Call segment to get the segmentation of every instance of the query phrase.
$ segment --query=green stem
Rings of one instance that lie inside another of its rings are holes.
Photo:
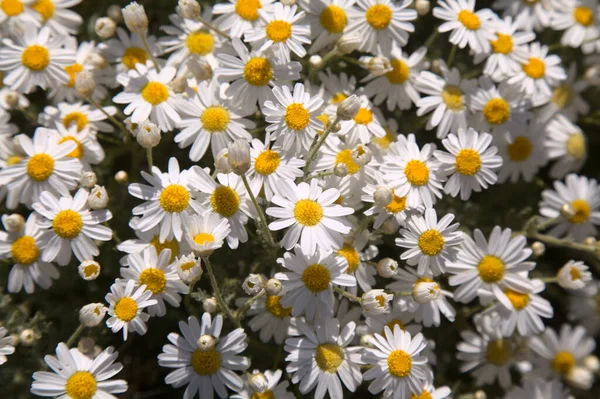
[[[557,281],[557,277],[542,277],[538,279],[542,281],[545,283],[556,283]]]
[[[315,178],[320,178],[328,176],[333,175],[333,171],[323,171],[316,173],[306,177],[307,178],[305,178],[301,180],[307,182]]]
[[[147,148],[146,151],[147,161],[149,170],[151,170],[153,166],[153,159],[152,148]]]
[[[144,34],[140,34],[141,39],[145,48],[145,49],[149,55],[154,66],[157,72],[160,72],[160,68],[158,63],[153,53],[150,48],[149,44],[146,37],[146,36],[145,32]]]
[[[262,209],[259,205],[258,202],[251,189],[249,183],[245,174],[241,174],[241,178],[245,187],[258,214],[260,224],[263,231],[264,235],[268,242],[270,246],[275,247],[276,249],[277,245],[274,241],[266,221],[266,217]]]
[[[425,42],[424,46],[429,49],[435,40],[439,35],[439,32],[437,28],[430,34],[430,35],[428,38]]]
[[[19,105],[17,109],[35,126],[41,126],[36,117],[36,116],[23,107]]]
[[[224,32],[219,29],[207,21],[200,17],[198,17],[198,20],[204,25],[208,28],[227,40],[231,41],[231,37]]]
[[[330,51],[322,58],[323,64],[324,65],[325,65],[333,58],[338,55],[339,55],[336,48],[335,48]]]
[[[339,117],[336,116],[335,120],[330,124],[326,127],[320,138],[314,146],[310,150],[307,156],[305,165],[304,169],[304,173],[303,180],[307,177],[309,172],[310,166],[314,158],[318,151],[318,150],[325,141],[330,133],[332,129],[339,121]]]
[[[123,125],[123,123],[118,120],[112,115],[111,115],[96,101],[90,96],[84,96],[84,99],[94,106],[94,107],[100,111],[118,128],[124,133],[126,141],[130,140],[132,136],[131,132]]]
[[[339,294],[342,295],[350,300],[350,301],[358,303],[361,303],[361,298],[353,295],[342,289],[336,286],[333,286],[333,290]]]
[[[341,59],[351,64],[359,66],[362,68],[365,68],[365,66],[357,60],[351,57],[346,56],[342,56]]]
[[[213,293],[221,309],[228,318],[240,329],[241,325],[238,320],[234,317],[232,312],[224,300],[220,291],[216,277],[212,266],[208,257],[203,258],[210,279],[211,285],[213,289]]]
[[[81,324],[80,324],[73,334],[70,336],[66,343],[67,348],[68,347],[71,347],[74,343],[75,341],[83,331],[86,328]]]
[[[266,292],[263,288],[258,294],[251,298],[243,305],[239,309],[237,313],[237,319],[238,323],[242,320],[245,315],[245,314],[250,308],[252,304],[262,297],[266,295]]]
[[[453,63],[456,53],[457,49],[457,45],[455,44],[453,44],[447,61],[447,67],[450,69]]]

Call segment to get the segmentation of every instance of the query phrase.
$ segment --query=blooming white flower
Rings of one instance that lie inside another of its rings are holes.
[[[290,332],[295,330],[291,325],[292,318],[291,317],[292,307],[284,308],[281,304],[281,297],[274,293],[270,293],[267,287],[267,295],[258,299],[251,304],[247,314],[252,317],[247,323],[250,329],[255,332],[259,332],[259,336],[260,340],[266,343],[272,340],[277,344],[281,345]],[[244,299],[240,298],[238,306],[244,303],[251,298]],[[283,285],[279,281],[280,291]]]
[[[109,303],[108,315],[110,316],[106,322],[107,326],[115,333],[121,330],[123,331],[123,339],[127,340],[128,334],[130,329],[141,335],[145,334],[147,330],[146,323],[150,316],[144,312],[145,308],[157,304],[157,300],[151,298],[153,294],[151,290],[146,290],[146,286],[143,285],[136,288],[136,282],[133,280],[122,281],[117,279],[110,287],[110,292],[105,296],[105,300]]]
[[[560,286],[567,289],[580,289],[584,287],[588,281],[591,281],[592,277],[591,272],[588,271],[589,268],[583,262],[571,260],[561,267],[557,273],[557,281]]]
[[[257,10],[262,9],[268,12],[272,12],[272,3],[276,0],[228,0],[228,2],[218,3],[213,6],[213,14],[220,15],[214,22],[217,27],[234,38],[241,38],[243,34],[251,29],[258,23],[260,16]]]
[[[228,220],[217,213],[209,211],[205,211],[200,215],[192,215],[188,222],[184,237],[193,251],[199,256],[206,257],[223,245],[223,241],[228,237],[231,231]]]
[[[597,0],[571,0],[565,1],[555,2],[551,16],[551,21],[550,26],[555,30],[564,31],[561,40],[561,44],[567,46],[577,48],[581,47],[582,51],[587,54],[591,53],[598,48],[598,37],[600,33],[596,21],[600,16],[598,2]]]
[[[365,95],[360,96],[360,107],[351,119],[341,121],[339,135],[346,136],[346,142],[352,145],[360,143],[367,144],[375,137],[379,138],[384,137],[386,133],[379,121],[382,117],[376,108],[370,102]],[[340,107],[345,103],[341,102]]]
[[[393,295],[387,293],[382,289],[374,289],[366,292],[362,295],[361,300],[361,305],[364,312],[371,315],[389,313],[390,311],[390,307],[389,302],[393,300]]]
[[[590,81],[583,77],[579,77],[577,71],[577,66],[574,61],[569,67],[567,74],[567,79],[553,89],[552,95],[549,102],[545,105],[541,107],[537,113],[537,118],[542,122],[546,122],[550,120],[559,113],[571,121],[575,122],[578,116],[588,114],[590,107],[582,95],[585,90],[590,86]]]
[[[274,398],[281,399],[294,399],[295,397],[293,393],[288,391],[286,387],[290,386],[288,381],[280,381],[283,373],[279,370],[271,371],[272,370],[267,370],[260,374],[262,374],[266,380],[266,385],[261,387],[259,391],[249,386],[250,384],[246,383],[241,391],[236,394],[230,396],[231,399],[255,399],[253,396],[261,395],[266,396],[273,395]],[[252,375],[248,377],[249,380],[254,378],[258,375],[256,370],[254,370]]]
[[[117,72],[125,72],[135,69],[137,64],[147,65],[145,64],[153,56],[157,56],[160,50],[156,43],[156,38],[151,35],[146,35],[146,40],[151,53],[149,54],[140,36],[133,32],[129,34],[123,28],[118,27],[116,33],[117,37],[103,42],[98,45],[98,49],[103,55],[107,57],[107,61],[111,63],[117,63]]]
[[[525,0],[495,0],[492,6],[496,9],[503,10],[503,17],[512,16],[514,20],[520,22],[526,30],[530,31],[534,29],[539,32],[544,28],[549,26],[551,21],[553,2],[552,0],[541,0],[537,1]]]
[[[560,113],[547,125],[544,145],[546,149],[549,160],[555,161],[550,171],[550,176],[555,179],[560,179],[569,173],[578,172],[583,166],[588,157],[588,145],[586,136],[580,128]]]
[[[503,159],[501,168],[498,174],[498,182],[502,183],[509,180],[514,184],[522,178],[526,182],[531,182],[541,166],[546,165],[548,161],[544,147],[544,132],[545,126],[535,122],[530,122],[525,128],[513,133],[498,138],[495,143],[498,149],[498,153]]]
[[[350,17],[355,0],[299,0],[299,4],[306,13],[304,20],[310,27],[312,42],[309,53],[314,54],[336,43],[342,36],[350,21]]]
[[[105,106],[100,110],[88,104],[84,104],[81,102],[60,102],[54,106],[49,105],[44,108],[43,113],[39,114],[38,119],[45,127],[54,128],[59,125],[69,128],[74,125],[76,126],[78,131],[82,131],[87,127],[92,134],[99,132],[110,133],[114,131],[114,127],[105,121],[107,118],[106,114],[113,115],[117,113],[116,107],[112,106]]]
[[[7,355],[13,354],[15,350],[14,346],[11,345],[12,339],[11,335],[6,336],[9,331],[5,328],[0,326],[0,365],[6,363],[7,359]]]
[[[108,309],[101,303],[91,303],[82,307],[79,312],[79,320],[82,325],[86,327],[94,327],[100,324],[103,320],[105,316]]]

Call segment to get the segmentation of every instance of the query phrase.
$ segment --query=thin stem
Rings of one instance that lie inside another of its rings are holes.
[[[213,289],[213,293],[221,309],[228,318],[239,328],[241,325],[238,320],[234,317],[232,312],[224,301],[220,290],[218,284],[213,268],[208,257],[203,258],[210,279],[211,285]]]
[[[545,283],[556,283],[558,281],[557,278],[558,277],[542,277],[538,279],[542,281]]]
[[[334,57],[338,55],[339,55],[337,49],[335,48],[330,51],[322,58],[323,64],[324,65],[325,65]]]
[[[430,35],[426,41],[425,42],[424,46],[427,48],[428,48],[432,45],[435,40],[439,35],[439,32],[437,28],[430,34]]]
[[[245,187],[258,214],[260,224],[264,234],[270,246],[277,247],[277,245],[274,241],[266,221],[266,217],[262,209],[259,205],[258,202],[251,189],[249,183],[245,174],[241,174],[241,178]]]
[[[361,303],[361,298],[353,295],[342,289],[336,286],[333,286],[333,290],[339,294],[342,295],[350,300],[350,301],[358,303]]]
[[[224,32],[213,25],[211,24],[207,21],[200,17],[198,17],[199,22],[200,22],[205,25],[205,26],[219,35],[224,38],[231,41],[231,37]]]
[[[32,124],[36,126],[40,126],[40,124],[36,118],[34,114],[33,114],[28,110],[21,106],[17,106],[19,107],[17,108]]]
[[[151,50],[145,34],[140,34],[141,39],[146,51],[149,55],[154,66],[157,72],[160,72],[160,68],[158,63],[152,51]]]
[[[307,156],[304,170],[304,174],[303,179],[307,178],[310,168],[310,166],[314,158],[318,151],[318,150],[325,141],[330,133],[332,129],[339,121],[339,117],[336,116],[335,120],[330,124],[326,127],[320,138],[314,146],[310,150]]]
[[[363,68],[365,68],[365,66],[360,62],[350,57],[346,56],[342,56],[341,59],[351,64],[353,64],[359,66]]]
[[[123,125],[123,123],[118,120],[112,115],[111,115],[96,101],[90,96],[84,96],[84,99],[91,104],[101,112],[118,128],[124,133],[126,139],[129,140],[132,135],[130,131]]]
[[[266,292],[263,288],[258,294],[251,298],[243,305],[239,309],[237,313],[237,319],[238,323],[242,320],[245,315],[245,314],[254,302],[266,295]]]
[[[146,154],[148,166],[150,170],[152,169],[153,165],[153,157],[152,148],[147,148],[146,150]]]
[[[447,67],[450,69],[454,60],[457,49],[457,45],[455,44],[453,44],[447,61]]]
[[[307,182],[315,178],[320,178],[328,176],[333,175],[333,171],[323,171],[316,173],[306,177],[307,178],[305,178],[301,180]]]
[[[80,324],[73,334],[70,336],[66,343],[67,348],[68,347],[71,347],[74,343],[75,341],[83,331],[86,328],[81,324]]]
[[[109,222],[104,222],[103,225],[104,225],[110,229],[111,229],[112,233],[112,237],[115,242],[117,245],[121,244],[122,241],[121,240],[118,236],[116,232],[116,231],[113,230],[108,223]]]

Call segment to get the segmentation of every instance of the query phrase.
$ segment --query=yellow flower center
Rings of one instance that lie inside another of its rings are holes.
[[[445,87],[441,93],[441,97],[445,105],[452,111],[460,111],[464,110],[465,106],[464,102],[463,91],[457,86],[450,85]]]
[[[421,250],[425,255],[430,256],[434,256],[438,254],[443,250],[445,242],[443,236],[437,230],[431,229],[427,230],[421,234],[418,241],[418,245]]]
[[[519,136],[514,139],[512,143],[508,145],[507,149],[510,159],[515,162],[521,162],[527,160],[531,154],[533,150],[533,145],[531,141],[527,137],[523,136]]]
[[[324,28],[331,33],[341,33],[344,29],[347,23],[347,18],[344,10],[336,5],[331,5],[322,10],[320,17],[320,22],[323,28]]]
[[[280,20],[274,20],[267,24],[266,29],[266,36],[271,40],[276,43],[283,42],[287,41],[292,35],[292,28],[291,24],[286,21]]]
[[[421,394],[420,395],[412,394],[410,399],[433,399],[432,395],[427,390],[423,390]]]
[[[456,157],[456,161],[455,166],[458,173],[468,176],[472,176],[476,174],[480,169],[482,164],[480,154],[476,150],[470,149],[463,149],[459,151]]]
[[[193,352],[191,358],[191,365],[193,369],[198,375],[205,376],[213,375],[220,369],[222,360],[219,352],[215,349],[204,351],[198,349]]]
[[[584,160],[587,156],[587,145],[585,136],[582,133],[578,132],[573,134],[568,138],[566,142],[566,146],[567,154],[579,161]]]
[[[497,33],[497,40],[490,41],[491,46],[494,53],[507,54],[511,54],[513,47],[513,43],[512,36],[499,33]]]
[[[373,118],[373,112],[368,109],[364,108],[360,108],[355,117],[354,116],[354,121],[358,124],[366,125],[372,122]]]
[[[53,172],[54,164],[54,159],[50,155],[43,153],[32,155],[32,157],[27,161],[27,173],[30,178],[35,181],[39,182],[47,180]]]
[[[393,319],[392,321],[388,322],[385,326],[389,327],[392,332],[393,332],[396,325],[403,331],[407,330],[404,324],[401,320],[397,319]],[[383,336],[385,333],[385,327],[381,333]]]
[[[151,81],[146,84],[143,88],[141,93],[144,100],[149,103],[153,105],[158,105],[165,101],[169,98],[169,92],[167,86],[159,82]]]
[[[483,114],[485,118],[490,124],[495,125],[499,125],[505,123],[509,119],[511,111],[508,103],[502,98],[493,98],[487,102],[483,109]]]
[[[250,399],[276,399],[275,395],[274,394],[271,390],[267,390],[266,392],[260,393],[257,392],[253,393]]]
[[[594,24],[594,13],[590,8],[581,6],[574,9],[573,16],[577,23],[585,27],[588,27]]]
[[[497,366],[501,366],[507,363],[511,359],[512,355],[512,351],[509,344],[507,340],[499,339],[501,340],[492,341],[488,342],[486,352],[486,360],[490,363]]]
[[[332,96],[331,101],[332,104],[337,104],[345,100],[348,96],[342,92],[338,92]]]
[[[83,227],[83,221],[79,213],[75,211],[71,210],[61,210],[55,217],[52,224],[52,227],[55,233],[60,237],[66,239],[72,239],[77,237]]]
[[[82,72],[84,68],[81,64],[76,63],[65,67],[64,69],[67,73],[69,77],[69,81],[66,85],[69,87],[73,88],[75,85],[75,78],[77,74],[77,73]]]
[[[35,243],[35,239],[30,236],[21,236],[14,241],[11,246],[11,256],[16,264],[29,265],[33,263],[38,259],[40,252]]]
[[[258,11],[262,6],[259,0],[238,0],[235,5],[235,12],[243,19],[251,22],[256,21],[259,17]]]
[[[535,57],[530,57],[527,64],[523,64],[522,67],[523,71],[530,77],[534,79],[539,79],[545,77],[545,65],[544,61],[540,59]]]
[[[318,224],[321,220],[323,216],[323,212],[322,208],[320,204],[313,200],[307,199],[302,199],[297,202],[294,209],[294,216],[297,222],[305,226],[314,226]]]
[[[196,266],[196,262],[194,261],[189,261],[179,265],[179,269],[182,271],[187,271],[195,267]]]
[[[285,308],[281,305],[279,296],[274,295],[272,296],[267,296],[265,303],[265,307],[267,311],[268,311],[276,317],[281,318],[289,317],[293,308]]]
[[[392,201],[387,205],[386,204],[385,208],[389,213],[395,214],[405,210],[406,208],[406,197],[400,197],[394,194],[392,190],[393,197]]]
[[[314,264],[307,267],[304,271],[302,275],[302,280],[307,289],[314,293],[318,293],[323,291],[328,288],[331,281],[331,276],[329,270],[324,266],[320,264]]]
[[[36,71],[40,71],[45,70],[50,63],[50,54],[48,50],[44,47],[39,45],[31,45],[23,51],[21,57],[21,61],[23,65],[31,70]]]
[[[179,253],[179,245],[176,239],[166,240],[161,243],[158,234],[151,239],[150,243],[156,250],[157,254],[160,254],[164,249],[168,249],[171,251],[171,255],[170,262],[172,262]]]
[[[382,4],[377,4],[372,6],[367,10],[366,15],[366,19],[369,24],[373,29],[377,30],[381,30],[387,28],[391,21],[393,15],[392,10],[389,6]]]
[[[336,165],[341,163],[346,165],[348,168],[348,174],[354,174],[360,170],[360,165],[354,162],[352,155],[351,149],[346,149],[339,152],[336,156],[335,163]]]
[[[308,111],[302,103],[292,103],[286,107],[285,115],[284,119],[288,127],[293,130],[302,130],[306,128],[309,122],[310,115]]]
[[[199,55],[204,56],[212,52],[214,47],[214,37],[209,32],[203,31],[198,31],[188,35],[186,39],[186,44],[190,52]]]
[[[77,125],[77,130],[81,132],[89,122],[88,117],[84,113],[76,111],[68,114],[63,117],[63,127],[69,128],[73,124]]]
[[[481,25],[481,22],[478,16],[474,13],[468,10],[461,10],[457,15],[458,21],[462,23],[464,27],[470,30],[474,31],[479,29]]]
[[[573,354],[565,351],[561,351],[556,354],[551,363],[552,369],[558,373],[562,374],[566,376],[571,370],[575,365],[575,358]]]
[[[236,191],[229,187],[225,186],[220,186],[215,189],[210,198],[211,208],[216,212],[225,217],[231,217],[238,211],[240,203],[240,198]]]
[[[124,54],[122,58],[122,63],[129,69],[133,69],[137,63],[145,64],[149,57],[147,53],[144,49],[137,47],[131,47],[126,49]]]
[[[83,156],[85,151],[83,146],[75,137],[71,136],[64,136],[58,141],[58,145],[59,144],[69,141],[73,141],[76,145],[76,148],[68,154],[66,156],[74,158],[81,159]]]
[[[205,109],[200,117],[204,129],[210,133],[222,132],[225,131],[230,121],[230,117],[229,113],[227,109],[221,106],[210,106]]]
[[[569,217],[569,221],[574,224],[581,224],[587,222],[591,214],[591,209],[589,205],[586,200],[580,199],[576,199],[570,203],[576,214],[570,218]]]
[[[83,270],[83,273],[86,278],[89,278],[93,276],[98,273],[100,272],[98,265],[93,263],[85,266]]]
[[[423,282],[427,283],[431,283],[435,281],[434,280],[430,278],[426,277],[420,277],[415,281],[415,285],[419,283],[423,283]]]
[[[505,265],[503,261],[499,258],[495,256],[491,255],[487,255],[482,258],[477,267],[481,280],[488,284],[495,283],[499,281],[503,278],[505,270]]]
[[[387,132],[385,136],[380,138],[376,137],[373,138],[373,142],[377,144],[380,148],[384,149],[388,149],[391,143],[396,141],[396,137],[393,133],[389,128],[385,128],[383,129]]]
[[[183,211],[188,208],[189,203],[190,199],[190,195],[186,188],[178,184],[170,184],[162,190],[159,199],[160,204],[163,209],[167,212],[175,213],[179,213]]]
[[[203,245],[209,243],[213,243],[215,240],[213,235],[208,233],[198,233],[200,234],[196,234],[193,238],[194,242],[199,245]]]
[[[518,311],[521,310],[527,306],[529,302],[529,295],[508,289],[506,289],[504,293],[508,298],[512,305],[513,305],[514,309]]]
[[[257,157],[255,161],[255,169],[259,174],[264,175],[269,175],[276,171],[280,164],[280,158],[279,154],[275,151],[267,149],[260,153]]]
[[[6,164],[7,166],[11,166],[16,164],[20,162],[23,158],[20,156],[16,155],[12,155],[6,160]]]
[[[95,394],[97,390],[97,382],[93,375],[87,371],[76,371],[67,379],[65,387],[65,393],[72,399],[91,399]]]
[[[347,267],[346,273],[353,273],[359,268],[360,264],[360,256],[357,250],[352,246],[348,244],[344,244],[341,249],[337,250],[337,255],[341,256],[345,258],[348,264],[348,269]]]
[[[166,285],[167,281],[166,277],[163,271],[159,269],[155,268],[147,268],[142,271],[139,276],[139,285],[146,285],[146,290],[156,294],[165,292]]]
[[[9,17],[15,16],[18,15],[24,11],[24,7],[23,3],[19,0],[3,0],[0,5],[0,7],[5,14]]]
[[[136,301],[130,297],[123,297],[117,301],[115,305],[114,310],[116,317],[123,321],[127,322],[132,320],[137,316],[138,306]]]
[[[32,8],[39,13],[42,17],[43,21],[47,21],[49,19],[53,16],[55,11],[55,7],[52,1],[53,0],[38,0],[37,2],[33,4]]]
[[[563,109],[567,107],[571,104],[575,97],[575,93],[571,86],[567,84],[562,84],[554,89],[551,99],[551,102],[556,105],[561,109]]]
[[[273,71],[270,62],[266,58],[260,57],[255,57],[248,60],[244,67],[244,72],[243,76],[246,81],[250,84],[254,86],[263,86],[269,83],[273,76]]]
[[[330,373],[335,373],[344,360],[344,352],[342,348],[338,345],[333,343],[326,343],[318,346],[315,350],[315,360],[319,368],[325,372]]]
[[[410,74],[410,70],[407,64],[403,61],[399,59],[391,59],[390,64],[393,69],[385,74],[389,82],[393,84],[403,84],[409,78]]]
[[[419,186],[425,185],[429,179],[429,170],[426,164],[419,160],[410,160],[406,165],[404,172],[407,179],[412,185]]]
[[[394,350],[389,354],[387,361],[389,371],[392,376],[401,378],[409,376],[411,370],[412,364],[412,360],[409,354],[402,350]]]
[[[575,267],[571,267],[569,271],[572,281],[581,280],[582,276],[579,270]]]

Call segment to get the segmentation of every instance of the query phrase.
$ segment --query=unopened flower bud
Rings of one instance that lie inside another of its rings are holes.
[[[179,0],[177,10],[179,14],[185,18],[190,19],[197,19],[200,15],[201,11],[201,7],[199,3],[195,0]]]
[[[89,337],[85,337],[81,339],[80,339],[77,346],[77,349],[84,354],[88,355],[93,353],[95,346],[95,341],[93,338]]]
[[[81,177],[80,180],[80,186],[84,188],[91,188],[95,186],[97,182],[97,175],[92,171],[86,171],[88,172],[83,172]]]
[[[21,331],[19,335],[19,340],[21,345],[26,346],[30,346],[34,343],[36,339],[35,332],[33,329],[28,328]]]
[[[221,173],[226,174],[231,172],[231,168],[228,161],[228,149],[224,147],[217,155],[215,161],[215,169],[217,173]]]
[[[278,296],[282,289],[282,284],[280,280],[274,278],[270,278],[265,285],[265,290],[268,296]]]
[[[5,229],[8,232],[19,232],[24,228],[25,224],[25,220],[23,216],[19,214],[15,213],[8,215],[2,215],[1,219]]]
[[[187,284],[190,284],[197,281],[202,277],[203,271],[201,265],[201,258],[197,257],[192,253],[182,256],[178,259],[176,259],[177,271],[178,275],[181,279],[181,280]]]
[[[139,123],[136,133],[136,140],[142,147],[147,149],[156,147],[160,143],[161,137],[161,132],[159,127],[155,124],[149,121],[146,121],[140,124]]]
[[[441,292],[439,284],[435,282],[431,282],[423,281],[424,282],[419,282],[414,285],[412,291],[412,297],[417,303],[422,304],[426,304],[430,302],[439,298],[441,294]]]
[[[203,302],[203,310],[209,313],[213,313],[216,312],[218,308],[218,304],[215,298],[211,297],[206,299]]]
[[[176,77],[171,83],[171,86],[174,92],[177,93],[181,93],[185,92],[188,86],[187,79],[182,76],[178,76],[180,77]]]
[[[186,65],[190,74],[199,81],[203,81],[211,79],[213,75],[213,71],[211,65],[205,59],[198,57],[194,56],[187,59]]]
[[[114,22],[118,24],[118,23],[122,22],[123,18],[122,14],[121,7],[115,4],[112,5],[107,8],[107,16],[113,20]]]
[[[323,68],[324,64],[322,57],[318,55],[312,55],[309,59],[309,63],[311,67],[311,68],[318,69],[316,70]]]
[[[398,228],[397,226],[392,219],[388,219],[383,223],[381,227],[384,234],[389,235],[395,234]]]
[[[600,79],[600,66],[596,65],[592,65],[594,66],[591,66],[587,69],[586,70],[584,74],[584,78],[589,81],[596,82]]]
[[[535,256],[542,256],[545,252],[546,248],[544,244],[542,242],[536,241],[531,246],[532,251]]]
[[[357,114],[361,107],[361,99],[353,93],[352,95],[342,101],[337,108],[337,117],[341,120],[352,120]]]
[[[382,289],[372,289],[362,295],[361,300],[361,304],[363,311],[368,314],[375,315],[380,314],[389,313],[390,309],[390,305],[389,302],[393,299],[393,295],[387,293]]]
[[[381,56],[377,56],[369,58],[365,66],[373,76],[381,76],[392,70],[391,64],[388,58]]]
[[[96,89],[96,85],[94,77],[93,72],[87,70],[83,70],[83,71],[76,73],[74,82],[76,91],[80,94],[86,97],[91,96]]]
[[[435,73],[436,74],[441,74],[441,70],[442,62],[440,59],[436,59],[431,62],[431,72]]]
[[[341,55],[345,55],[350,53],[358,49],[362,42],[362,38],[358,34],[354,33],[348,33],[342,35],[336,44],[336,48],[337,52]]]
[[[86,57],[86,62],[92,66],[96,69],[101,70],[105,69],[110,66],[110,64],[107,59],[107,58],[98,52],[94,51],[91,51]]]
[[[556,277],[557,279],[557,283],[562,287],[566,289],[580,289],[584,287],[588,281],[592,280],[592,274],[588,271],[588,267],[581,261],[570,260],[559,270]]]
[[[269,384],[267,379],[263,373],[254,373],[249,375],[247,380],[249,389],[254,393],[262,394],[268,390]]]
[[[381,187],[377,187],[373,195],[374,203],[378,206],[385,207],[391,203],[393,199],[393,189],[389,187],[383,186],[379,186]]]
[[[569,203],[564,203],[560,209],[560,213],[562,217],[566,219],[570,219],[574,217],[576,215],[576,211],[574,207]]]
[[[352,158],[354,162],[360,166],[363,166],[369,163],[372,159],[372,154],[371,150],[367,147],[359,143],[351,152]]]
[[[597,356],[593,355],[589,355],[585,357],[584,356],[582,364],[585,368],[589,370],[593,373],[597,373],[600,369],[600,361]]]
[[[78,267],[78,271],[81,278],[87,281],[91,281],[96,279],[100,275],[101,267],[99,263],[93,260],[87,260],[82,262]]]
[[[566,380],[569,385],[574,388],[586,391],[590,389],[594,382],[594,377],[593,373],[589,370],[583,367],[579,366],[573,366],[569,372],[566,377]]]
[[[96,185],[91,191],[88,197],[88,202],[87,200],[88,205],[92,210],[96,210],[105,209],[108,205],[109,201],[109,197],[106,188],[102,186]]]
[[[145,10],[143,6],[134,1],[129,4],[122,9],[122,13],[125,24],[130,31],[142,35],[147,33],[148,27],[148,18],[146,14]]]
[[[114,176],[115,181],[119,184],[123,184],[127,183],[128,179],[128,175],[126,171],[120,170],[122,171],[118,171]]]
[[[250,274],[244,281],[242,285],[242,289],[246,292],[247,295],[253,296],[258,294],[263,289],[265,284],[264,279],[260,274]]]
[[[417,0],[415,4],[415,8],[418,14],[418,15],[423,16],[428,14],[430,10],[430,4],[429,0]]]
[[[205,334],[198,338],[197,343],[198,349],[202,351],[208,351],[214,348],[217,344],[216,340],[214,336],[207,334]]]
[[[587,237],[586,237],[584,241],[584,244],[592,246],[596,245],[597,241],[595,237],[591,236]]]
[[[398,263],[394,259],[388,258],[383,258],[378,262],[376,267],[379,275],[385,278],[390,278],[397,274],[398,270]]]
[[[5,93],[3,99],[7,107],[10,109],[16,108],[19,104],[19,94],[15,91],[10,91],[6,93]]]
[[[373,344],[371,344],[371,340],[375,339],[374,338],[374,336],[370,334],[365,334],[360,337],[360,345],[366,348],[372,348],[373,346]]]
[[[344,163],[339,163],[335,165],[333,171],[334,175],[338,177],[344,177],[348,175],[349,174],[349,170],[348,166]]]
[[[103,39],[107,39],[115,35],[116,29],[116,24],[111,18],[107,17],[97,18],[95,25],[95,31],[98,36]]]
[[[487,399],[487,394],[482,390],[476,390],[474,394],[474,399]]]
[[[228,162],[232,172],[238,175],[243,175],[249,170],[251,161],[250,150],[249,144],[247,140],[243,139],[237,139],[228,145]]]

